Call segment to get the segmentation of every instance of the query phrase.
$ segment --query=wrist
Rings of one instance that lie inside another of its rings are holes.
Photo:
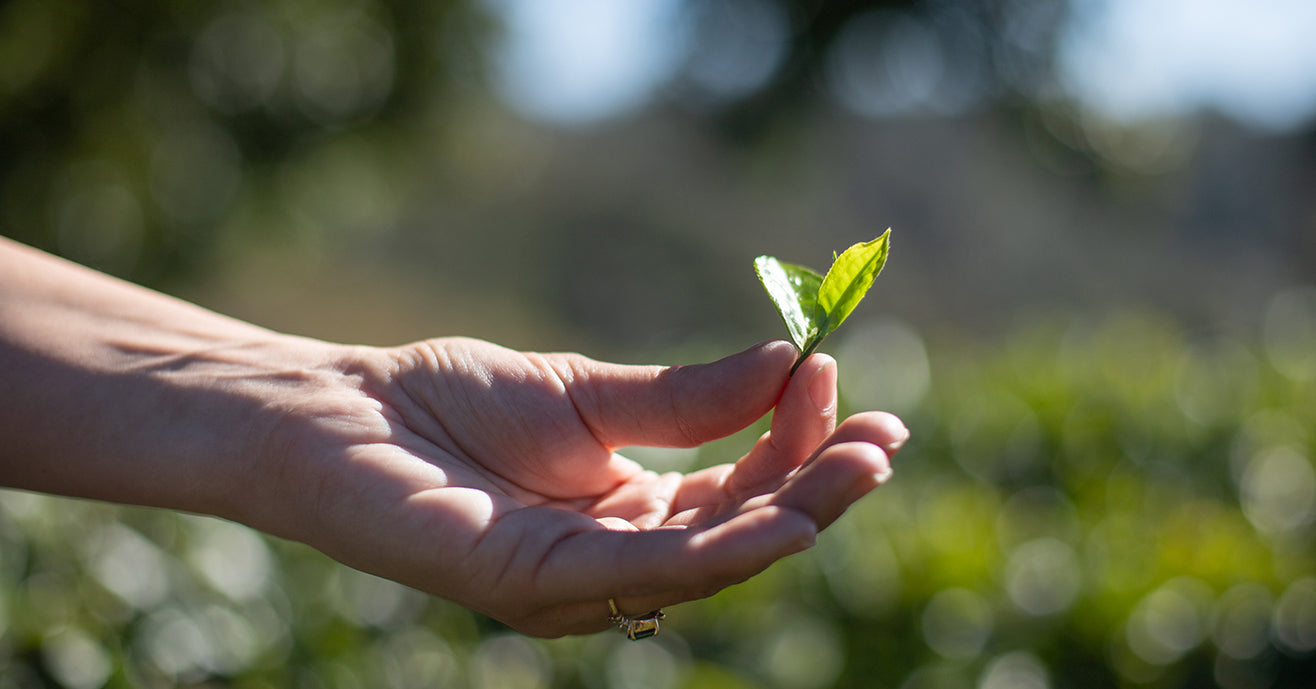
[[[362,397],[348,370],[354,358],[365,362],[364,348],[349,348],[308,339],[282,335],[110,277],[0,238],[0,485],[56,494],[207,513],[249,523],[283,526],[276,504],[299,498],[301,486],[286,479],[293,453],[290,428],[314,426],[318,411]]]
[[[278,536],[313,544],[328,530],[341,501],[360,491],[359,474],[350,448],[395,441],[394,430],[386,418],[382,403],[372,394],[370,381],[386,377],[391,360],[375,347],[342,345],[286,336],[241,352],[243,372],[226,391],[244,418],[238,426],[247,430],[218,461],[224,481],[210,498],[219,501],[210,513],[237,521]],[[212,375],[203,375],[201,380],[214,380]]]
[[[188,497],[193,504],[174,506],[227,518],[279,535],[297,538],[309,528],[299,520],[314,514],[312,491],[318,480],[319,467],[347,408],[361,400],[359,377],[351,373],[353,348],[297,337],[277,335],[262,340],[233,343],[188,355],[188,363],[177,370],[156,370],[154,376],[174,400],[182,418],[174,438],[186,450],[160,460],[183,468],[192,461],[183,485],[175,485],[170,493]]]

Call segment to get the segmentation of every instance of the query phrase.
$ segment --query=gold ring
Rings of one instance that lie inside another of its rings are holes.
[[[655,636],[659,633],[659,621],[666,618],[665,613],[660,609],[638,616],[628,616],[621,614],[613,598],[609,598],[607,602],[611,613],[608,619],[610,623],[616,625],[630,640],[635,641]]]

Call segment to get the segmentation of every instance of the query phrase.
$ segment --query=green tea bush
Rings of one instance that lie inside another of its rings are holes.
[[[317,553],[219,520],[10,492],[0,493],[0,689],[23,687],[453,687],[864,688],[1303,687],[1316,678],[1316,469],[1316,301],[1298,293],[1277,298],[1255,338],[1192,334],[1163,318],[1140,314],[1032,325],[990,344],[924,336],[902,323],[860,323],[836,344],[844,407],[890,407],[903,415],[915,435],[896,460],[896,479],[857,505],[809,551],[709,600],[674,607],[660,637],[636,644],[613,634],[545,641],[523,638],[460,608],[333,563]],[[707,448],[682,460],[710,463],[735,457],[762,427]]]

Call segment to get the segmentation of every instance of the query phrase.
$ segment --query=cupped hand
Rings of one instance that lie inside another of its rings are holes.
[[[522,353],[471,339],[438,339],[392,349],[353,348],[334,362],[346,384],[322,389],[289,404],[276,431],[265,445],[280,500],[277,522],[258,526],[306,542],[348,565],[413,586],[493,617],[526,634],[546,637],[599,631],[609,626],[609,597],[629,616],[710,595],[810,546],[818,532],[891,474],[889,457],[909,435],[899,420],[889,414],[866,411],[836,424],[836,363],[825,355],[812,355],[791,378],[787,376],[797,351],[786,342],[770,342],[710,364],[680,367],[626,366],[598,362],[579,355]],[[655,473],[616,453],[627,446],[693,447],[736,432],[775,408],[770,429],[738,462],[688,473]]]

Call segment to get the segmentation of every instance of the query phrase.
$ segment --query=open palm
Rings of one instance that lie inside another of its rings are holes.
[[[528,354],[469,339],[440,339],[387,350],[358,350],[344,370],[357,384],[352,393],[313,397],[290,413],[283,445],[308,459],[291,472],[316,518],[290,533],[348,564],[458,602],[535,636],[594,632],[607,627],[609,597],[628,615],[706,596],[758,573],[775,561],[810,546],[817,533],[890,474],[889,456],[908,435],[896,418],[877,412],[859,414],[835,426],[836,365],[826,356],[814,355],[788,379],[795,349],[784,341],[762,345],[711,364],[672,368],[606,364],[573,354]],[[739,462],[685,474],[656,474],[616,453],[627,446],[693,447],[740,430],[775,407],[771,428]]]

